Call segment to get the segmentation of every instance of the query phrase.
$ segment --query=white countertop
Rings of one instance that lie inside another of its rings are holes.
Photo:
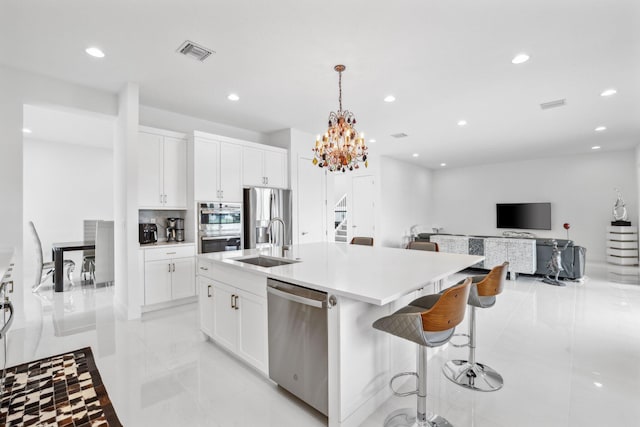
[[[169,247],[180,246],[191,245],[195,245],[195,243],[193,242],[173,242],[161,241],[161,242],[142,244],[139,245],[140,249],[158,248],[159,247],[164,248]]]
[[[246,271],[261,274],[268,277],[377,305],[384,305],[428,284],[446,277],[483,260],[482,256],[467,255],[400,249],[396,248],[376,247],[327,242],[293,245],[286,257],[292,259],[298,259],[302,262],[267,268],[240,262],[233,259],[262,255],[279,257],[279,247],[275,252],[269,248],[199,254],[200,258],[214,261]]]

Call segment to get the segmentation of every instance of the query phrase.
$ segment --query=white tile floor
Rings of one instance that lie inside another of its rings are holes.
[[[515,282],[510,281],[494,308],[478,311],[478,359],[498,370],[505,379],[505,387],[498,392],[482,393],[465,390],[449,382],[440,373],[441,365],[450,358],[464,358],[467,350],[450,347],[433,356],[429,368],[429,406],[458,426],[490,427],[537,426],[640,426],[640,286],[616,284],[606,281],[606,270],[592,268],[585,284],[570,284],[564,288],[548,286],[531,277],[521,277]],[[147,315],[140,321],[124,321],[115,314],[112,306],[113,288],[77,288],[62,294],[47,292],[28,297],[28,326],[24,329],[12,331],[10,337],[9,365],[87,346],[93,347],[97,364],[119,417],[125,426],[245,426],[258,424],[276,426],[326,426],[326,419],[280,390],[261,375],[204,339],[198,328],[197,305],[193,304]],[[364,426],[381,426],[386,414],[399,407],[415,405],[415,398],[392,398],[364,422]],[[459,330],[466,331],[466,322]]]

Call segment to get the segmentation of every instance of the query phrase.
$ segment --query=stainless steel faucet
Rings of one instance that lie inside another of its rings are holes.
[[[269,243],[273,249],[275,242],[273,238],[272,227],[273,223],[278,222],[282,225],[282,237],[280,241],[282,245],[281,248],[281,256],[285,258],[285,251],[290,248],[284,243],[285,237],[285,223],[283,219],[279,217],[273,217],[269,222],[267,228],[269,235]]]

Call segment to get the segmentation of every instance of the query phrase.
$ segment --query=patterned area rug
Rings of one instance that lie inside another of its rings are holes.
[[[121,427],[95,363],[91,349],[87,347],[79,350],[7,368],[4,389],[0,402],[0,426],[67,427]]]

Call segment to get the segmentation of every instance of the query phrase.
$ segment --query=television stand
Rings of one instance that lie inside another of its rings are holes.
[[[532,233],[527,232],[509,231],[504,231],[502,234],[503,237],[514,238],[523,238],[534,239],[537,237]]]

